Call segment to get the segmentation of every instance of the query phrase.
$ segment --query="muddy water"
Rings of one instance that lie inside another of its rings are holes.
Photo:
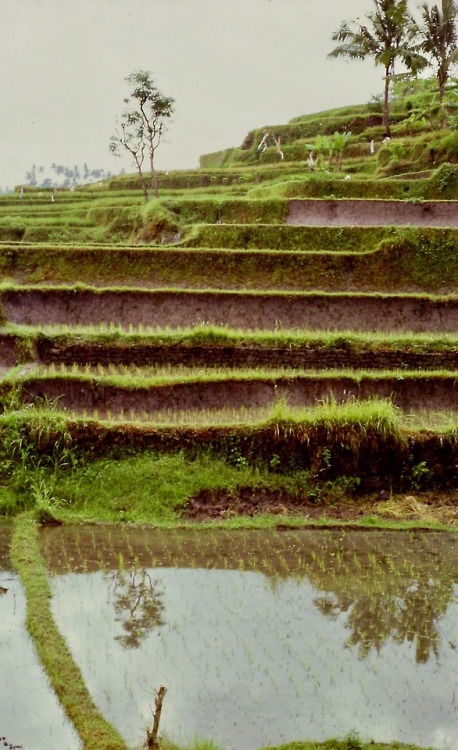
[[[457,535],[389,532],[331,531],[260,532],[116,530],[93,528],[44,530],[41,543],[52,576],[53,612],[78,662],[90,690],[102,711],[132,744],[142,742],[144,727],[150,722],[155,690],[162,684],[168,687],[161,728],[173,741],[189,743],[196,737],[211,738],[225,748],[248,750],[264,745],[300,739],[323,739],[353,731],[380,741],[397,740],[451,750],[458,746],[458,543]]]
[[[0,734],[6,747],[16,745],[28,750],[62,750],[77,750],[82,746],[68,722],[43,673],[32,643],[25,626],[26,605],[24,593],[17,576],[12,570],[9,562],[10,526],[0,523],[0,668],[2,677],[0,681]]]

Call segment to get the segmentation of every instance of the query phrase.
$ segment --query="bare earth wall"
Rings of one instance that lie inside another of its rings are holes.
[[[25,289],[4,291],[0,297],[5,317],[9,322],[22,325],[57,325],[81,326],[118,325],[127,330],[131,326],[179,328],[207,324],[254,330],[276,330],[281,329],[300,330],[436,332],[455,332],[458,328],[458,298],[423,298],[414,296],[297,294],[268,294],[129,291],[58,290]]]

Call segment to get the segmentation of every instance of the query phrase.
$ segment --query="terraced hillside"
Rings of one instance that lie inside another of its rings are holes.
[[[342,172],[309,171],[299,149],[315,131],[315,119],[285,125],[284,159],[275,163],[271,154],[257,156],[258,132],[251,134],[242,148],[224,157],[203,158],[201,170],[160,175],[161,198],[144,205],[134,177],[119,178],[106,185],[65,192],[29,190],[2,199],[0,207],[1,385],[4,403],[49,404],[70,416],[81,441],[112,441],[196,448],[211,443],[218,451],[233,451],[235,440],[239,457],[263,457],[272,467],[289,462],[293,452],[285,434],[296,434],[299,468],[308,470],[318,462],[324,477],[355,473],[365,489],[406,486],[421,465],[423,480],[448,489],[455,487],[457,450],[454,431],[458,409],[458,202],[457,131],[439,134],[416,132],[418,159],[411,143],[406,175],[393,177],[391,146],[383,145],[374,158],[367,145],[381,133],[374,117],[350,111],[329,118],[334,130],[344,126],[352,134]],[[375,399],[390,401],[398,410],[396,440],[371,424],[371,442],[352,447],[350,438],[340,436],[338,447],[325,431],[315,445],[302,431],[316,408],[369,404]],[[399,143],[403,143],[409,127],[399,114]],[[422,153],[438,141],[432,165]],[[324,460],[331,448],[337,456]]]

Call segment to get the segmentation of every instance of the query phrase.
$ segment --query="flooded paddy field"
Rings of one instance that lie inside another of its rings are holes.
[[[62,750],[79,750],[81,745],[77,736],[68,722],[43,672],[30,637],[25,627],[26,607],[25,595],[18,576],[11,568],[9,557],[11,530],[10,524],[0,523],[0,668],[2,677],[0,681],[0,731],[1,745],[7,748],[20,747],[29,750]]]
[[[160,730],[174,742],[189,743],[198,737],[211,739],[224,748],[246,750],[301,739],[322,740],[354,731],[379,741],[397,740],[447,750],[458,747],[458,535],[442,533],[335,530],[232,531],[216,530],[159,530],[95,526],[47,528],[41,531],[42,552],[51,576],[53,616],[68,643],[97,706],[133,746],[144,741],[146,725],[151,725],[154,693],[162,683],[167,689]]]

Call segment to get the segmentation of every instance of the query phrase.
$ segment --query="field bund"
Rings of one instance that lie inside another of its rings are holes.
[[[455,332],[458,327],[458,297],[449,297],[410,295],[386,295],[293,293],[218,292],[213,290],[203,291],[93,289],[89,288],[24,288],[0,291],[0,302],[7,321],[16,325],[41,326],[45,325],[123,327],[126,331],[132,328],[185,328],[201,325],[214,325],[250,330],[272,330],[368,331]]]

